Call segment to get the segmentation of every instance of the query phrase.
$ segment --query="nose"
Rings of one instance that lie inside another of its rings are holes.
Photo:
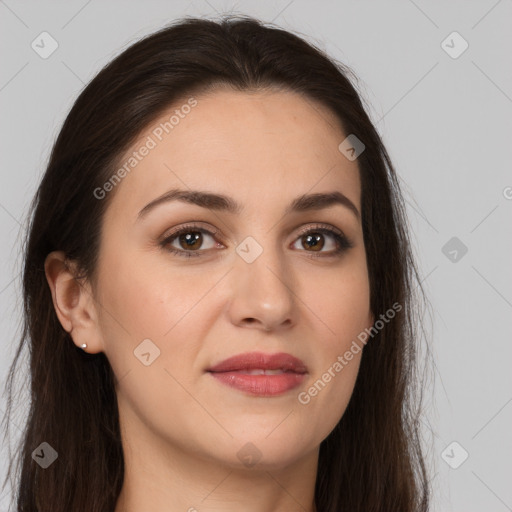
[[[288,328],[295,323],[295,313],[296,298],[291,281],[290,269],[286,268],[277,251],[266,248],[258,258],[251,263],[246,262],[243,258],[237,257],[233,269],[230,273],[231,285],[231,299],[228,313],[231,321],[234,325],[258,329],[266,331],[274,331]]]

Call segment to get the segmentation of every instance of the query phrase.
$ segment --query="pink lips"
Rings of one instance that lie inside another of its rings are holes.
[[[307,373],[307,368],[301,360],[287,353],[267,354],[256,352],[252,352],[231,357],[208,369],[209,373],[220,382],[253,395],[264,396],[273,396],[281,394],[300,385]]]

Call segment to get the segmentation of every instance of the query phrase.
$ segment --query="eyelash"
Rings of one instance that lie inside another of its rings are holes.
[[[318,233],[332,236],[336,243],[336,249],[326,254],[323,252],[319,252],[318,255],[312,254],[307,256],[315,258],[338,256],[354,246],[353,244],[342,232],[326,226],[326,225],[319,224],[315,226],[306,228],[300,231],[296,240],[307,234],[314,233]],[[183,249],[177,249],[169,245],[182,234],[193,232],[199,232],[210,235],[213,239],[219,231],[211,231],[193,224],[183,226],[177,230],[160,242],[160,246],[167,251],[180,257],[190,258],[191,257],[198,257],[202,256],[205,250],[188,251]],[[308,250],[303,252],[309,253]]]

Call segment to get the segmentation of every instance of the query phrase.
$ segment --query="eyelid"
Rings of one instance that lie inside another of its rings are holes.
[[[315,230],[320,230],[322,229],[335,232],[337,235],[347,238],[343,231],[336,227],[329,224],[319,223],[313,223],[313,225],[309,225],[304,227],[298,232],[297,237],[303,236],[305,234]]]
[[[198,231],[205,232],[212,236],[216,236],[220,234],[220,230],[214,228],[208,224],[204,223],[200,221],[191,221],[165,232],[161,237],[162,241],[167,240],[175,235],[179,234],[181,232],[186,230],[190,230],[194,229]]]

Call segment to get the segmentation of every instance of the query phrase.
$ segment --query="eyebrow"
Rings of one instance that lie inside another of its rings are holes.
[[[244,209],[242,205],[226,195],[194,190],[188,190],[172,189],[150,202],[139,212],[138,217],[139,220],[146,216],[150,211],[161,204],[173,201],[180,201],[196,205],[205,208],[218,211],[224,211],[231,214],[240,214]],[[339,191],[334,191],[327,193],[323,193],[305,194],[294,199],[285,211],[285,215],[296,212],[304,212],[325,209],[337,205],[341,205],[349,209],[359,221],[360,217],[359,211],[352,201]]]

